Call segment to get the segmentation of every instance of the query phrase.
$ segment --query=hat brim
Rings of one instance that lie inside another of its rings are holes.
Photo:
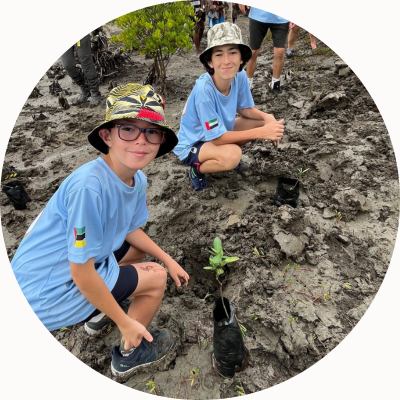
[[[164,126],[160,126],[165,133],[165,141],[161,144],[158,152],[155,158],[157,158],[166,154],[173,150],[178,143],[178,139],[175,133],[171,129]],[[104,122],[95,128],[88,136],[88,140],[91,145],[99,151],[104,154],[108,154],[109,148],[100,136],[99,131],[112,121],[107,121],[109,122]]]
[[[241,50],[242,60],[245,64],[246,63],[251,59],[252,55],[252,50],[250,46],[243,44],[239,43],[224,43],[224,45],[227,44],[237,44]],[[206,54],[212,51],[213,48],[218,46],[220,45],[216,45],[209,48],[205,50],[200,54],[199,59],[202,64],[205,65],[205,59],[204,59]]]

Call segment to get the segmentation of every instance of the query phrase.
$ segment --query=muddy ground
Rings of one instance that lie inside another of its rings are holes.
[[[263,45],[255,77],[253,96],[258,108],[285,120],[285,136],[278,149],[270,143],[255,141],[243,147],[244,159],[251,167],[242,177],[230,172],[209,177],[210,189],[199,194],[194,192],[187,176],[187,168],[172,154],[155,161],[144,171],[148,177],[148,195],[150,218],[144,228],[154,241],[178,261],[191,276],[189,288],[179,293],[170,278],[163,303],[152,325],[171,329],[178,339],[176,359],[162,371],[140,373],[123,384],[148,393],[147,381],[155,381],[157,394],[168,397],[200,399],[238,397],[236,385],[242,385],[246,394],[274,386],[307,369],[335,348],[355,326],[373,300],[385,275],[394,246],[398,224],[399,197],[398,176],[392,144],[378,109],[365,88],[348,66],[318,39],[317,50],[312,54],[307,33],[301,30],[296,46],[298,57],[286,60],[282,78],[283,93],[275,97],[267,91],[272,65],[272,42],[267,39]],[[87,144],[87,133],[104,117],[104,107],[73,106],[66,111],[59,107],[57,98],[49,94],[50,78],[45,74],[36,87],[44,96],[28,99],[14,127],[6,153],[3,179],[9,166],[16,168],[32,200],[25,211],[14,210],[5,195],[1,196],[2,227],[8,254],[11,259],[28,227],[67,175],[86,162],[100,155]],[[239,320],[247,329],[245,343],[251,354],[250,365],[231,380],[219,378],[211,369],[212,333],[211,309],[220,287],[210,272],[203,269],[208,263],[208,250],[216,236],[220,237],[226,254],[239,257],[239,261],[229,264],[223,277],[224,293],[235,305]],[[78,358],[97,371],[109,377],[110,348],[119,341],[118,329],[101,339],[87,337],[80,324],[66,330],[53,332],[55,338]],[[177,131],[181,112],[195,81],[203,71],[193,48],[188,55],[183,52],[173,58],[168,68],[170,84],[178,91],[165,96],[167,120]],[[302,178],[298,208],[274,207],[273,199],[278,177],[297,177],[300,168],[309,169]],[[110,77],[115,83],[142,82],[152,62],[134,52],[130,54],[133,64]],[[59,80],[61,86],[75,95],[79,91],[67,76]],[[246,41],[248,37],[248,18],[240,16],[237,22]],[[192,385],[179,380],[188,377],[194,368],[201,372]],[[100,88],[105,100],[110,81],[106,80]],[[34,121],[41,113],[48,118]]]

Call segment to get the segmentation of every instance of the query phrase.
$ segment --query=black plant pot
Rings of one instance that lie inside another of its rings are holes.
[[[19,181],[12,181],[4,184],[2,190],[6,195],[16,210],[23,210],[27,208],[26,203],[31,201],[31,199],[25,190],[21,182]]]
[[[285,204],[290,206],[294,208],[297,206],[297,202],[299,197],[299,186],[300,184],[297,179],[285,178],[279,178],[277,187],[276,192],[274,198],[274,204],[279,207]]]
[[[224,303],[230,318],[227,318],[220,296],[215,302],[213,311],[214,329],[213,343],[214,345],[214,352],[213,357],[216,362],[215,368],[218,373],[224,377],[230,378],[234,376],[236,371],[240,371],[244,368],[248,358],[248,352],[245,347],[241,331],[235,315],[235,309],[228,299],[224,297]]]

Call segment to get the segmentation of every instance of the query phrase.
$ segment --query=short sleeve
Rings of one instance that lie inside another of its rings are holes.
[[[196,104],[196,108],[198,116],[202,129],[203,134],[205,138],[204,142],[205,141],[210,141],[217,138],[221,136],[227,132],[227,130],[222,119],[218,114],[213,104],[209,101],[204,101]]]
[[[244,71],[242,71],[242,72],[238,74],[238,79],[239,77],[238,84],[239,84],[237,108],[239,110],[247,108],[251,108],[254,107],[254,101],[251,93],[250,86],[248,83],[247,77]]]
[[[76,263],[84,263],[91,258],[94,258],[101,253],[104,235],[104,228],[102,222],[102,201],[100,195],[92,189],[86,188],[79,188],[68,195],[65,200],[65,205],[67,212],[67,238],[68,257],[69,261]]]
[[[146,191],[147,180],[144,174],[139,172],[136,176],[138,181],[134,183],[141,188],[141,193],[139,193],[138,199],[136,205],[136,209],[130,225],[128,233],[132,232],[140,227],[147,221],[149,216],[147,204]]]

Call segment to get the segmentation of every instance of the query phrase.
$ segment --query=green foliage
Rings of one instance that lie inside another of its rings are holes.
[[[237,392],[238,396],[244,396],[245,394],[243,387],[240,385],[236,385]]]
[[[199,375],[199,369],[194,369],[190,371],[190,373],[191,387],[193,384],[195,379],[197,379]]]
[[[352,286],[351,283],[345,283],[343,284],[345,288],[351,290]]]
[[[289,318],[288,316],[288,320],[291,325],[293,322],[297,322],[298,321],[298,317],[293,317],[292,314]]]
[[[165,81],[166,77],[165,69],[170,57],[179,49],[185,49],[188,53],[192,47],[190,38],[193,36],[195,23],[189,18],[194,16],[194,10],[189,1],[179,1],[160,4],[141,9],[127,14],[113,20],[109,23],[114,23],[123,31],[118,35],[113,35],[110,42],[121,43],[124,51],[138,49],[141,55],[149,55],[153,60],[153,65],[156,76]],[[163,82],[161,82],[163,88]]]
[[[149,394],[150,393],[151,393],[155,390],[156,384],[154,381],[148,381],[150,382],[146,383],[146,386],[149,386],[150,390]]]
[[[212,254],[209,259],[209,266],[204,267],[204,269],[215,271],[217,278],[224,273],[224,269],[222,267],[229,263],[236,261],[240,258],[236,257],[232,257],[224,256],[221,240],[217,237],[214,239],[212,251],[208,251]]]

